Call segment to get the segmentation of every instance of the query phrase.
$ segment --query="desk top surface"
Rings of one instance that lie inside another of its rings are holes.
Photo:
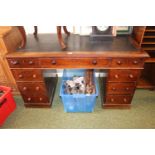
[[[58,39],[56,34],[38,34],[38,38],[35,38],[33,34],[29,34],[28,36],[27,34],[27,40],[26,47],[23,49],[19,49],[16,51],[12,53],[8,53],[7,57],[49,57],[53,56],[60,57],[71,57],[75,56],[80,57],[88,57],[86,56],[93,57],[144,57],[148,57],[148,55],[143,51],[134,47],[128,37],[129,36],[119,36],[115,37],[111,40],[105,41],[91,41],[89,36],[83,36],[71,34],[68,38],[66,35],[63,35],[64,40],[67,46],[66,50],[62,50],[59,44]]]
[[[114,37],[113,39],[104,41],[92,41],[89,36],[71,35],[68,37],[65,35],[63,35],[64,40],[67,46],[68,47],[64,50],[62,50],[59,44],[58,39],[56,34],[38,34],[38,38],[36,38],[31,34],[29,35],[27,35],[27,43],[25,48],[23,49],[18,50],[20,51],[27,52],[31,51],[35,52],[36,51],[42,52],[47,51],[45,52],[54,51],[60,52],[69,51],[92,51],[133,51],[137,51],[137,49],[132,45],[127,37],[119,36],[121,37]]]

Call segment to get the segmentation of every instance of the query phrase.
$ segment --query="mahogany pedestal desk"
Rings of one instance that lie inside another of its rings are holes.
[[[67,45],[67,49],[62,50],[57,41],[57,35],[55,34],[46,34],[39,34],[36,41],[32,34],[27,36],[27,43],[24,49],[18,49],[12,53],[8,53],[6,57],[10,68],[13,75],[15,79],[20,92],[24,100],[26,107],[50,107],[51,105],[50,101],[47,90],[48,91],[43,74],[44,70],[59,69],[65,69],[63,68],[72,69],[76,68],[83,69],[81,68],[94,69],[105,69],[107,72],[107,76],[104,83],[104,92],[101,92],[102,98],[102,107],[107,108],[129,108],[131,104],[138,80],[142,71],[145,59],[148,57],[148,54],[133,46],[132,44],[126,36],[118,36],[112,40],[99,42],[94,42],[90,41],[89,36],[81,36],[72,34],[66,39]]]

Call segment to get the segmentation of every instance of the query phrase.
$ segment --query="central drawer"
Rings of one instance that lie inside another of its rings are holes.
[[[13,75],[17,82],[18,81],[43,81],[42,72],[41,70],[33,69],[13,69],[11,70]]]
[[[103,68],[103,67],[105,68],[109,66],[110,64],[110,59],[106,58],[41,58],[39,59],[40,63],[40,66],[43,68]]]

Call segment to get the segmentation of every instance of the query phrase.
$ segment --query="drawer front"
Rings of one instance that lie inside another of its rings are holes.
[[[106,100],[105,104],[130,104],[132,100],[132,96],[128,95],[108,95],[106,96]]]
[[[144,64],[144,59],[140,58],[130,58],[132,59],[128,58],[129,59],[125,58],[115,58],[117,59],[112,59],[111,67],[121,68],[126,67],[138,68],[142,68]]]
[[[37,96],[30,94],[26,94],[28,95],[22,95],[23,99],[25,103],[34,103],[36,104],[39,103],[37,104],[42,103],[49,103],[49,99],[48,96],[42,94],[38,94]]]
[[[108,81],[115,82],[132,82],[137,81],[138,77],[139,78],[141,72],[142,71],[137,69],[129,70],[130,69],[122,70],[124,69],[120,70],[122,69],[118,70],[120,69],[117,69],[113,70],[109,70],[108,79]]]
[[[114,59],[112,59],[111,66],[112,67],[119,67],[119,68],[123,67],[127,67],[128,65],[128,59],[118,58]]]
[[[11,70],[13,75],[17,82],[18,81],[43,81],[42,72],[41,70],[37,70],[27,69],[19,69],[21,70],[15,69],[13,69]]]
[[[129,68],[130,67],[132,67],[137,68],[135,67],[143,68],[145,60],[142,58],[131,58],[133,59],[128,59]]]
[[[133,82],[134,83],[113,83],[109,82],[107,86],[107,92],[106,90],[107,94],[133,94],[135,90],[136,86],[137,85]]]
[[[37,58],[9,58],[7,59],[10,67],[13,68],[35,68],[39,67],[39,62]]]
[[[74,68],[72,67],[77,68],[99,68],[108,67],[110,64],[110,59],[102,58],[40,58],[40,63],[41,67],[50,68]]]
[[[47,93],[45,85],[43,82],[23,82],[25,83],[21,82],[17,82],[18,87],[22,95],[24,95],[29,94],[33,92],[33,94],[36,94],[34,95],[39,94],[47,94],[46,91]]]

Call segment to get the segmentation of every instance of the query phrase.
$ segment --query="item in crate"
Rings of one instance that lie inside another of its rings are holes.
[[[84,77],[75,76],[74,75],[73,80],[75,84],[75,88],[74,86],[76,92],[79,94],[84,94],[85,92],[85,82]]]
[[[70,94],[72,94],[72,89],[75,85],[73,81],[72,80],[68,80],[64,83],[65,85],[65,93]]]
[[[83,85],[85,83],[84,78],[84,77],[77,76],[73,76],[73,80],[74,82],[80,84],[78,85]]]
[[[72,80],[67,80],[65,83],[65,93],[70,94],[95,94],[95,87],[93,77],[94,79],[93,70],[86,70],[85,73],[85,77],[79,76],[73,76]]]
[[[88,94],[95,94],[95,92],[96,92],[94,83],[93,78],[93,70],[89,70],[91,69],[85,71],[85,86],[86,84],[85,89],[85,93]]]
[[[95,86],[92,84],[87,84],[86,87],[86,94],[95,94]]]
[[[77,76],[73,76],[73,79],[71,80],[67,80],[65,83],[65,93],[70,94],[84,94],[85,92],[85,86],[84,77]]]

